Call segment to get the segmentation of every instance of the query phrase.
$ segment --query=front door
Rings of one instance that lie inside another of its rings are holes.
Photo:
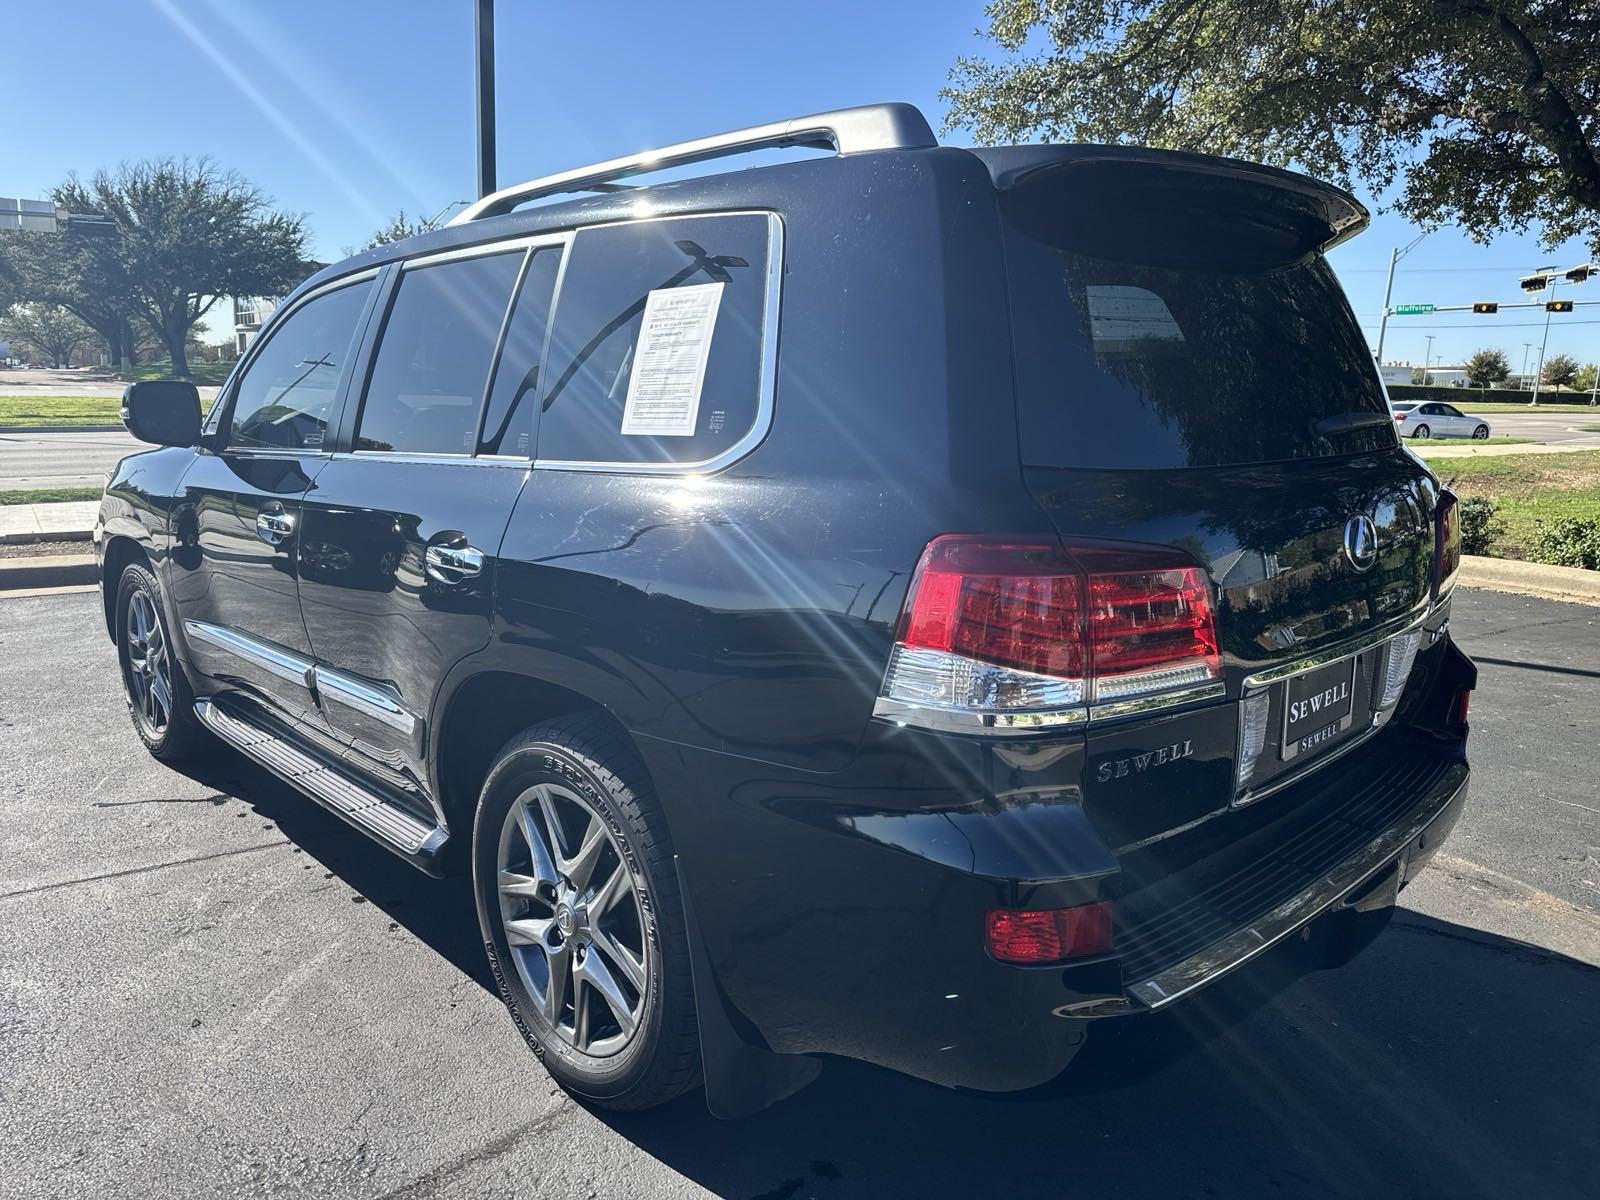
[[[181,499],[175,510],[170,582],[193,665],[217,687],[247,692],[296,718],[314,718],[309,676],[311,649],[301,617],[297,589],[300,549],[299,527],[303,495],[330,457],[327,439],[375,284],[370,277],[310,296],[272,324],[228,391],[218,399],[219,419],[184,478]]]
[[[324,717],[346,741],[353,763],[425,815],[431,806],[426,764],[431,703],[451,666],[489,642],[496,561],[502,536],[530,466],[521,400],[532,390],[561,245],[530,248],[525,244],[472,256],[408,262],[393,282],[360,406],[343,419],[338,449],[303,500],[300,602],[315,659],[315,687]],[[494,372],[496,349],[514,292],[520,297],[502,370]],[[537,309],[536,323],[523,314]]]

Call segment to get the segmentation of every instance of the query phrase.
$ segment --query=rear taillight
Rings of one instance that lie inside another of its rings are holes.
[[[1434,514],[1435,538],[1431,594],[1435,600],[1450,588],[1461,565],[1461,533],[1460,506],[1457,496],[1447,488],[1441,490]]]
[[[1069,959],[1109,953],[1114,945],[1113,912],[1110,902],[1102,901],[1063,909],[1031,911],[991,910],[986,915],[986,935],[989,952],[997,960],[1011,964],[1038,965],[1062,962]]]
[[[969,727],[1025,728],[1085,720],[1091,707],[1168,695],[1181,699],[1221,678],[1210,585],[1205,573],[1166,548],[1060,544],[1046,539],[1010,539],[948,534],[935,539],[924,552],[909,589],[882,693],[881,713],[910,720],[920,713],[955,719],[918,722]]]
[[[1407,419],[1405,412],[1397,412],[1393,414],[1395,422],[1403,422]]]
[[[1451,725],[1460,728],[1467,728],[1469,721],[1470,690],[1463,690],[1458,692],[1453,702],[1451,710]]]

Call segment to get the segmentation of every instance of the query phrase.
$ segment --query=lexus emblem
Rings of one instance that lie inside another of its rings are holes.
[[[1358,571],[1363,572],[1369,569],[1376,563],[1378,556],[1378,540],[1376,526],[1370,517],[1363,514],[1350,517],[1344,528],[1344,551],[1352,566]]]

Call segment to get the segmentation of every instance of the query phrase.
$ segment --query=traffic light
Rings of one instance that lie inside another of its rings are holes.
[[[1545,290],[1549,285],[1553,276],[1548,274],[1536,274],[1524,277],[1520,281],[1520,288],[1526,292],[1537,292]]]
[[[1472,306],[1473,313],[1478,314],[1494,314],[1498,312],[1499,306],[1497,302],[1475,302]]]
[[[1596,272],[1593,264],[1584,264],[1568,270],[1564,275],[1567,280],[1575,284],[1587,281]]]
[[[1546,302],[1545,306],[1546,312],[1557,313],[1568,313],[1573,311],[1574,306],[1574,302],[1570,300],[1552,300]]]

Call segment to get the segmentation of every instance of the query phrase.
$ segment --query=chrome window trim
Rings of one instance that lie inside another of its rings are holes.
[[[1246,676],[1242,688],[1247,692],[1356,656],[1400,634],[1410,632],[1426,622],[1433,608],[1425,601],[1419,608],[1375,630],[1370,630],[1353,638],[1287,663],[1265,669]]]
[[[349,450],[335,452],[331,457],[337,461],[385,461],[423,465],[456,465],[511,468],[526,470],[530,467],[529,459],[523,458],[509,458],[505,456],[485,456],[473,455],[462,452],[428,452]]]
[[[597,461],[533,458],[534,469],[595,473],[676,476],[707,474],[725,469],[749,454],[765,439],[772,423],[776,383],[776,362],[784,255],[784,229],[780,215],[769,211],[736,210],[725,212],[662,215],[582,227],[576,233],[654,221],[700,219],[731,216],[765,216],[768,224],[768,256],[763,307],[762,340],[756,415],[750,429],[727,449],[707,459],[694,462],[641,462]],[[564,257],[552,304],[546,351],[558,316],[570,253]]]
[[[403,272],[447,262],[519,251],[525,253],[532,249],[559,245],[564,246],[571,242],[577,230],[573,229],[476,243],[466,246],[423,254],[401,260],[398,265]]]
[[[310,674],[315,667],[312,661],[292,652],[257,639],[231,628],[191,619],[184,619],[185,637],[203,642],[228,652],[281,679],[294,683],[310,692]]]

